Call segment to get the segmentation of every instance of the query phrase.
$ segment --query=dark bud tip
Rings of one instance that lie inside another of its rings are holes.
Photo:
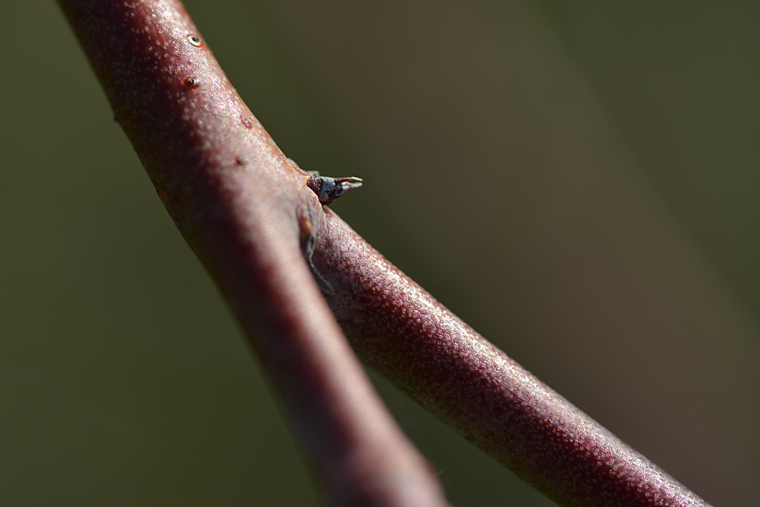
[[[322,176],[313,171],[307,181],[307,186],[318,196],[319,200],[322,205],[328,205],[349,191],[362,185],[362,179],[354,177],[334,178]]]

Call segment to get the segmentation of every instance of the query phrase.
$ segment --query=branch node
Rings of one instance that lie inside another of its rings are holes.
[[[351,177],[333,178],[325,176],[321,176],[317,171],[308,172],[309,176],[307,182],[307,186],[318,196],[320,203],[324,206],[330,204],[350,190],[360,187],[363,181],[361,178]]]

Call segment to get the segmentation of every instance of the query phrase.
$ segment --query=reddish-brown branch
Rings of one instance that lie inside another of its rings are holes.
[[[424,506],[446,505],[440,487],[423,460],[387,414],[348,345],[303,258],[301,249],[317,240],[312,263],[323,292],[356,350],[372,365],[509,467],[563,505],[679,506],[706,504],[558,395],[469,328],[384,259],[329,210],[323,209],[305,174],[287,160],[235,92],[178,1],[107,2],[95,0],[59,0],[111,102],[116,119],[122,125],[180,231],[214,278],[268,371],[335,505]]]
[[[454,426],[475,443],[561,505],[574,506],[693,506],[707,504],[536,378],[465,324],[385,259],[333,213],[327,212],[326,235],[320,238],[314,259],[314,266],[335,290],[327,299],[352,344],[362,358],[437,415]]]
[[[306,185],[308,177],[288,161],[238,96],[178,0],[152,0],[127,2],[60,0],[62,6],[109,99],[117,121],[122,125],[180,231],[214,278],[267,369],[334,505],[409,506],[446,506],[441,487],[425,461],[405,437],[378,398],[319,291],[301,252],[301,243],[323,227],[323,211],[317,196]]]

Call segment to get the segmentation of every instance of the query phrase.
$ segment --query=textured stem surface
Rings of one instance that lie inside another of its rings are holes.
[[[382,406],[330,311],[330,306],[355,348],[366,361],[461,432],[560,504],[570,506],[675,506],[708,505],[565,400],[468,327],[383,258],[322,204],[359,181],[337,180],[340,184],[326,189],[289,162],[240,99],[178,1],[111,2],[94,0],[59,0],[112,105],[116,120],[123,126],[177,227],[211,274],[268,371],[334,505],[423,506],[446,505],[437,479]]]
[[[708,504],[631,448],[543,383],[464,323],[380,255],[336,215],[328,212],[326,235],[320,239],[314,258],[315,267],[334,289],[328,301],[355,349],[363,359],[430,410],[559,504],[569,506],[704,506]]]
[[[301,251],[324,226],[324,212],[316,194],[307,185],[309,175],[290,164],[232,87],[179,1],[165,0],[118,2],[95,0],[63,0],[59,1],[111,103],[116,118],[126,132],[172,218],[187,241],[213,277],[266,368],[334,506],[446,506],[440,484],[428,464],[405,437],[380,400],[326,304]]]

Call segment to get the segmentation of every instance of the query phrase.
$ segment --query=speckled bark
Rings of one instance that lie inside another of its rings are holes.
[[[386,261],[332,213],[322,207],[316,194],[307,185],[309,176],[290,164],[235,92],[178,1],[115,2],[92,0],[59,0],[111,102],[115,116],[134,145],[161,198],[184,237],[212,275],[270,375],[334,505],[435,506],[446,504],[436,479],[382,407],[320,293],[324,294],[355,348],[364,359],[445,420],[563,506],[681,506],[706,504],[567,402],[468,327]],[[318,288],[303,258],[317,238],[312,262],[323,290]]]
[[[320,238],[314,258],[315,267],[335,291],[327,299],[355,349],[364,360],[474,442],[558,503],[565,506],[706,506],[706,503],[552,390],[474,331],[386,260],[335,215],[327,212],[327,235]]]
[[[307,185],[308,176],[290,163],[240,99],[178,0],[148,1],[60,0],[62,6],[109,99],[116,117],[136,150],[164,204],[186,240],[213,277],[266,368],[333,505],[393,507],[414,506],[440,507],[447,504],[436,476],[389,416],[326,304],[302,255],[302,244],[324,228],[323,212],[318,198]]]

